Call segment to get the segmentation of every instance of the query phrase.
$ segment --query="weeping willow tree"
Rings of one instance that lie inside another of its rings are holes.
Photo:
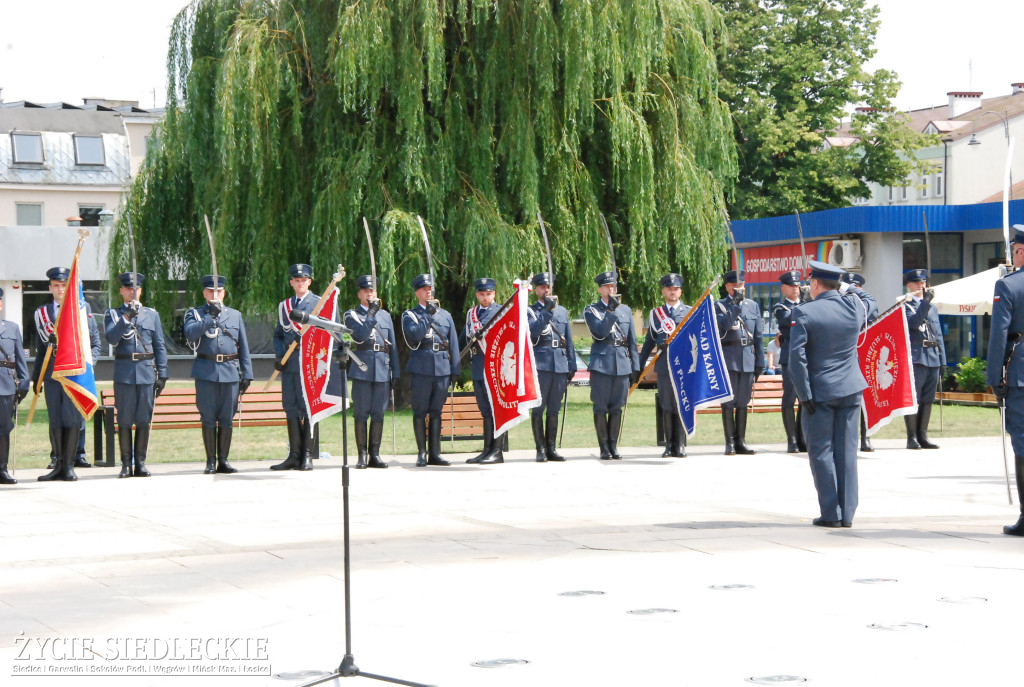
[[[193,279],[211,269],[203,216],[210,216],[220,272],[230,279],[233,305],[248,312],[267,311],[289,291],[285,275],[289,263],[310,262],[321,287],[340,261],[352,277],[370,270],[362,217],[368,217],[375,244],[382,295],[393,310],[411,303],[410,278],[428,270],[417,215],[427,222],[442,301],[456,312],[470,299],[473,278],[492,275],[501,284],[547,268],[537,211],[548,224],[559,295],[572,310],[594,298],[593,275],[612,267],[600,213],[609,220],[626,300],[639,308],[661,297],[655,281],[666,270],[684,273],[690,297],[699,293],[721,267],[727,241],[722,219],[723,197],[737,168],[729,111],[718,95],[718,47],[725,31],[720,14],[705,0],[281,0],[193,0],[173,23],[170,45],[168,105],[155,147],[131,190],[125,213],[133,219],[142,271]],[[123,269],[126,253],[111,252],[111,271]],[[150,294],[168,291],[157,277]]]

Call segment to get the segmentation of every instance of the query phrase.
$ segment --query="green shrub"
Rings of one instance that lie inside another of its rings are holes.
[[[969,393],[977,393],[984,392],[987,386],[986,377],[987,361],[982,358],[963,358],[957,367],[957,371],[954,375],[958,386],[961,391]]]

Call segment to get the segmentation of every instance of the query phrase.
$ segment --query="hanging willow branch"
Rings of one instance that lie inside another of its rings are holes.
[[[689,295],[699,294],[721,266],[726,245],[720,211],[736,167],[729,111],[719,98],[716,45],[722,45],[722,17],[704,0],[494,0],[487,2],[420,0],[194,0],[175,20],[170,43],[168,108],[155,148],[132,189],[128,205],[139,239],[140,268],[150,274],[192,280],[211,269],[200,231],[204,213],[213,221],[220,270],[232,283],[233,304],[249,312],[269,310],[286,292],[288,264],[308,261],[324,276],[341,260],[351,275],[370,271],[360,218],[371,218],[384,297],[395,309],[411,302],[410,278],[427,269],[416,214],[426,219],[437,266],[440,296],[454,312],[467,303],[473,278],[489,275],[504,283],[542,269],[546,262],[535,215],[539,209],[549,223],[560,296],[575,311],[594,298],[592,277],[611,266],[598,214],[607,216],[616,245],[623,291],[633,306],[650,306],[658,299],[657,278],[668,270],[684,273]],[[111,251],[111,271],[121,271],[120,254]],[[170,290],[156,278],[152,294]]]

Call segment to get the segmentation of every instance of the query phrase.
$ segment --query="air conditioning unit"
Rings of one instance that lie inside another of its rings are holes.
[[[829,252],[827,260],[829,264],[843,268],[848,270],[860,267],[862,262],[861,247],[861,243],[859,239],[850,239],[848,240],[839,240],[834,242]]]

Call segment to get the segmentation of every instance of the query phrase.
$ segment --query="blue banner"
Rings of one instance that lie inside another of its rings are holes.
[[[667,348],[668,363],[679,414],[688,436],[695,434],[695,419],[697,410],[703,407],[732,400],[733,394],[722,350],[711,295],[707,292],[689,313]]]

